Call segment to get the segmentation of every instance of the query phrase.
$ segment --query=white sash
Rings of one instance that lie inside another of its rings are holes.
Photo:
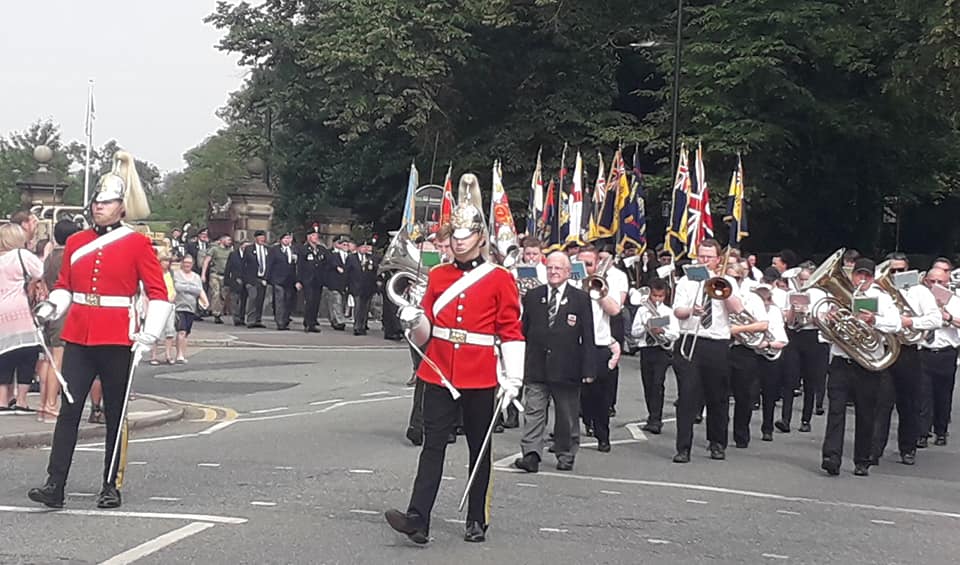
[[[490,263],[484,263],[469,272],[455,282],[442,293],[435,302],[432,309],[433,315],[435,318],[442,309],[461,293],[468,288],[479,281],[494,270],[496,266]]]
[[[100,249],[123,238],[136,232],[129,227],[124,225],[115,229],[104,235],[100,236],[76,249],[70,258],[70,264],[72,265],[81,258],[92,252]]]

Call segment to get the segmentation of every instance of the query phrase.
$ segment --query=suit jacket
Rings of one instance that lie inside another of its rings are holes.
[[[351,294],[364,298],[368,298],[377,292],[377,273],[379,265],[379,258],[372,254],[367,255],[362,264],[359,253],[355,253],[348,256],[345,269],[347,274],[348,286]]]
[[[332,250],[328,256],[326,264],[325,286],[329,289],[344,292],[348,289],[348,280],[346,270],[346,261],[342,260],[340,254],[337,250]],[[348,253],[348,260],[350,256]]]
[[[241,253],[239,249],[233,249],[228,257],[224,275],[224,281],[232,290],[240,290],[243,286],[243,274]]]
[[[568,280],[553,326],[549,325],[549,307],[547,303],[549,284],[528,291],[523,299],[522,327],[526,340],[525,367],[525,381],[530,382],[560,384],[578,386],[584,377],[596,377],[595,346],[591,300],[585,292],[572,286]]]
[[[185,248],[187,254],[191,255],[194,259],[193,271],[199,274],[202,272],[202,263],[206,253],[215,243],[209,241],[205,242],[198,241],[188,242]],[[201,251],[201,244],[203,248]]]
[[[320,245],[314,248],[307,243],[298,249],[299,259],[297,263],[297,281],[307,288],[312,287],[322,287],[325,283],[326,271],[327,267],[326,262],[331,254],[324,246]]]
[[[243,252],[241,260],[241,264],[242,278],[245,285],[254,285],[261,284],[262,277],[258,276],[258,260],[256,250],[257,246],[255,243],[248,246]],[[269,247],[264,244],[265,252],[265,256],[264,261],[266,262],[269,255]]]
[[[290,245],[290,258],[288,258],[281,245],[277,244],[270,248],[267,257],[267,263],[265,277],[271,284],[292,287],[296,284],[296,270],[298,258],[297,250],[294,246]]]

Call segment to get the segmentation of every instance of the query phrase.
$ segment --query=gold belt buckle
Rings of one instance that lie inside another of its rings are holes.
[[[101,298],[99,294],[93,294],[87,293],[85,296],[85,304],[89,306],[100,306],[100,298]]]
[[[468,334],[466,331],[462,330],[454,329],[450,329],[449,341],[456,344],[462,344],[466,343]]]

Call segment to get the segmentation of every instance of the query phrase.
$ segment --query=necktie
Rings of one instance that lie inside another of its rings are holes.
[[[705,311],[701,319],[701,325],[704,329],[708,329],[712,324],[712,299],[707,299],[707,300],[704,306]]]
[[[292,264],[292,257],[290,247],[286,247],[284,250],[288,261],[288,264]]]
[[[263,276],[265,272],[265,263],[263,255],[263,248],[261,245],[257,245],[256,251],[258,262],[258,276]]]
[[[931,344],[935,341],[936,333],[935,335],[935,330],[928,330],[926,337],[925,335],[925,340],[927,344]]]
[[[551,288],[550,293],[548,313],[548,320],[549,326],[553,327],[558,311],[558,303],[557,296],[560,290],[556,288]]]

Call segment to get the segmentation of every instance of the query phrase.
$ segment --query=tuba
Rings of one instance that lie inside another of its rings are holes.
[[[849,357],[868,370],[877,372],[887,368],[895,362],[899,354],[900,343],[895,335],[883,334],[859,320],[852,311],[852,302],[856,291],[850,278],[842,269],[842,258],[845,248],[840,248],[817,268],[808,281],[800,290],[805,291],[817,286],[829,295],[816,303],[811,309],[811,321],[816,325],[826,338],[846,353]]]
[[[877,266],[875,281],[878,286],[891,296],[898,310],[902,316],[911,317],[916,317],[917,315],[898,288],[893,283],[889,266],[891,261],[885,261]],[[918,345],[924,341],[928,335],[928,331],[919,331],[913,328],[902,328],[897,335],[899,342],[903,345]]]
[[[379,268],[379,274],[388,276],[385,284],[384,291],[388,299],[399,307],[419,305],[425,293],[428,277],[427,272],[421,268],[420,259],[420,251],[415,243],[411,241],[405,229],[401,228],[394,237],[384,256]]]

